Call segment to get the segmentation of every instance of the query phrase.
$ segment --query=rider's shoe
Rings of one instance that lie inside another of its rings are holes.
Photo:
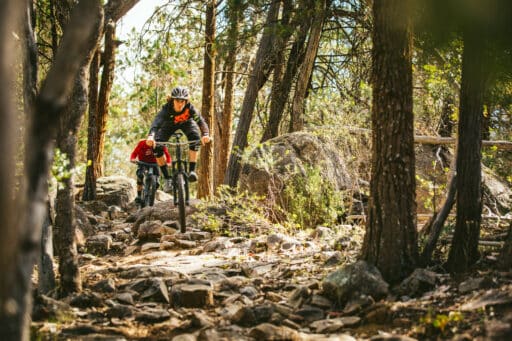
[[[197,181],[198,177],[195,171],[191,171],[189,174],[188,178],[190,182],[193,182]]]
[[[165,178],[163,182],[163,188],[164,192],[169,193],[173,192],[172,191],[172,179],[170,178]]]

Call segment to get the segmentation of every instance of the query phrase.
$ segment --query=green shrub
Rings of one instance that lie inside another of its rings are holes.
[[[282,208],[286,213],[287,220],[304,228],[314,228],[319,225],[331,225],[335,223],[338,217],[342,215],[344,210],[343,207],[342,193],[336,191],[332,183],[327,180],[321,173],[321,167],[306,166],[304,175],[297,174],[289,178],[289,182],[287,182],[283,193]]]

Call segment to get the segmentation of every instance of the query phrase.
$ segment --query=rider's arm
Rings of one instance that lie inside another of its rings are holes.
[[[149,130],[148,137],[153,136],[153,138],[155,134],[158,130],[163,124],[167,118],[167,114],[166,107],[165,105],[157,114],[152,123]]]
[[[141,142],[143,142],[143,140],[141,140],[137,145],[132,152],[130,156],[130,161],[133,162],[137,159],[139,151],[140,151],[141,147]]]
[[[204,136],[209,136],[209,128],[206,122],[198,110],[192,105],[191,104],[189,109],[191,114],[192,119],[197,123],[201,131],[201,135]]]

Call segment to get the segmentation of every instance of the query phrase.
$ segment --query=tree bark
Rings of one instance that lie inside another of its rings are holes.
[[[108,23],[111,19],[115,23],[127,14],[140,0],[109,0],[105,7],[105,22]]]
[[[55,289],[55,275],[53,265],[53,236],[51,216],[50,204],[48,200],[47,205],[47,212],[42,226],[41,247],[41,252],[38,261],[38,293],[43,294],[48,294],[51,290]]]
[[[15,96],[10,85],[15,82],[14,66],[15,48],[12,32],[20,31],[20,25],[23,15],[23,10],[27,9],[27,4],[18,0],[0,1],[0,84],[5,85],[0,88],[0,142],[5,153],[0,169],[0,221],[0,285],[0,340],[11,340],[28,339],[28,330],[20,331],[20,325],[27,325],[22,316],[15,316],[19,297],[24,295],[15,291],[13,286],[17,286],[15,273],[17,269],[15,260],[18,254],[20,235],[16,222],[18,217],[16,204],[13,199],[15,191],[15,145],[16,137],[14,133],[17,129],[19,115],[13,100]],[[25,79],[25,91],[32,91],[26,87],[31,87],[32,82]],[[22,195],[21,200],[26,200]],[[25,94],[30,98],[30,94]]]
[[[305,44],[307,34],[311,27],[311,21],[301,17],[300,24],[298,30],[297,37],[294,42],[288,57],[286,69],[283,76],[279,82],[273,87],[268,122],[262,136],[261,142],[263,142],[279,135],[279,127],[281,123],[286,104],[293,84],[293,80],[297,74],[299,66],[304,62]],[[312,3],[308,1],[302,1],[299,10],[299,12],[307,13],[308,8]]]
[[[103,165],[103,153],[105,141],[106,128],[109,106],[109,99],[114,76],[115,62],[115,52],[116,48],[115,39],[116,26],[113,21],[109,21],[105,28],[104,42],[105,47],[102,56],[103,71],[102,73],[98,98],[98,107],[96,127],[96,134],[97,140],[92,142],[95,144],[93,151],[93,165],[95,180],[99,177],[103,176],[104,172]]]
[[[234,88],[235,70],[237,51],[237,45],[239,33],[239,25],[241,18],[240,2],[237,0],[229,0],[227,12],[229,16],[228,40],[227,55],[225,62],[225,73],[224,100],[222,112],[218,113],[217,118],[214,123],[214,135],[216,139],[214,151],[214,173],[213,180],[214,192],[223,183],[224,175],[226,171],[231,137],[234,100]]]
[[[84,188],[82,200],[87,201],[94,200],[96,197],[96,180],[100,173],[96,160],[96,157],[99,153],[97,149],[99,139],[97,135],[98,109],[98,77],[100,66],[101,52],[98,48],[94,55],[93,59],[90,66],[89,93],[88,122],[87,155],[87,161]]]
[[[264,30],[256,55],[255,63],[253,69],[244,97],[239,120],[229,159],[228,165],[224,179],[224,183],[234,188],[237,184],[241,169],[240,160],[243,152],[247,145],[247,137],[252,120],[255,105],[258,93],[267,80],[273,65],[273,38],[275,33],[275,29],[280,7],[280,1],[273,1],[268,11]]]
[[[53,64],[48,73],[36,101],[36,107],[26,134],[25,175],[26,191],[20,194],[20,198],[26,198],[25,204],[13,209],[12,192],[7,184],[3,185],[0,198],[10,197],[8,203],[0,202],[2,210],[11,210],[9,214],[0,216],[6,220],[17,211],[19,215],[15,222],[3,221],[0,226],[9,228],[0,240],[1,259],[8,259],[8,266],[2,264],[0,280],[0,339],[5,340],[28,340],[32,293],[30,289],[32,272],[39,249],[41,237],[41,227],[46,216],[46,202],[48,190],[47,182],[58,121],[64,107],[84,54],[83,46],[92,33],[96,16],[101,12],[101,4],[97,1],[81,1],[77,5],[64,35]],[[0,16],[5,16],[0,24],[12,28],[12,19],[18,18],[18,12],[12,3],[23,4],[17,1],[4,1],[0,6]],[[5,40],[0,45],[2,67],[9,59],[9,54],[1,50],[9,47],[7,35],[11,36],[11,30],[0,31],[0,39]],[[9,108],[5,95],[9,95],[9,87],[0,92],[0,109],[4,114],[15,109]],[[9,140],[2,144],[6,150],[12,150]],[[7,117],[2,122],[2,129],[10,126]],[[8,238],[11,233],[10,228],[18,235],[14,238]],[[0,77],[8,77],[9,72],[0,72]],[[2,139],[10,136],[8,132],[0,135]],[[0,179],[12,179],[9,175]],[[7,158],[15,153],[6,153]],[[11,167],[12,163],[4,162]]]
[[[498,261],[498,267],[501,269],[506,270],[512,268],[512,222],[509,227],[508,235],[502,250],[501,251]]]
[[[305,56],[298,75],[292,106],[289,132],[301,131],[304,127],[304,103],[308,86],[312,73],[319,46],[325,14],[326,6],[326,0],[315,1],[315,5],[312,25]]]
[[[413,124],[412,77],[412,36],[410,26],[410,1],[395,0],[373,1],[374,28],[373,32],[372,67],[373,104],[372,113],[372,165],[367,223],[361,258],[378,267],[384,279],[391,283],[395,283],[409,274],[416,267],[419,258],[415,217],[416,212],[415,193],[415,162]]]
[[[83,196],[83,200],[92,200],[96,198],[96,180],[103,175],[103,154],[109,106],[109,98],[114,77],[116,44],[115,38],[116,22],[120,19],[134,6],[140,1],[138,0],[111,0],[105,6],[105,36],[104,38],[105,46],[102,58],[98,46],[97,56],[93,60],[90,71],[91,75],[91,83],[89,96],[90,106],[89,111],[87,155],[88,165],[87,163],[85,182]],[[103,69],[99,93],[97,90],[97,83],[100,64],[103,64]]]
[[[25,53],[23,64],[24,72],[24,107],[25,117],[33,117],[37,95],[37,76],[38,64],[37,47],[34,32],[35,22],[33,0],[28,1],[24,21]],[[42,227],[41,248],[41,252],[38,259],[38,292],[44,294],[55,288],[55,276],[53,266],[53,253],[52,234],[49,197],[47,197],[47,212]]]
[[[88,103],[89,75],[89,68],[94,54],[99,44],[99,40],[103,26],[103,14],[94,17],[94,26],[95,30],[83,47],[85,55],[82,59],[79,71],[74,83],[71,96],[62,116],[60,117],[59,128],[57,135],[57,147],[66,154],[69,160],[67,171],[72,172],[76,164],[75,158],[76,154],[77,133]],[[75,218],[74,185],[73,176],[64,179],[64,187],[57,192],[55,226],[54,228],[59,259],[60,286],[61,294],[65,296],[81,290],[81,282],[77,256],[77,250],[75,238],[76,232]]]
[[[206,15],[205,39],[203,85],[202,106],[201,112],[209,127],[213,128],[215,124],[214,119],[215,106],[214,100],[215,78],[215,64],[216,52],[215,43],[216,27],[215,23],[216,15],[216,0],[209,0],[207,4]],[[199,199],[212,196],[213,173],[212,169],[213,157],[213,148],[214,140],[212,142],[201,147],[200,160],[201,167],[198,169],[199,173],[198,191],[197,195]],[[214,135],[214,128],[212,132]]]
[[[449,271],[456,272],[464,272],[479,259],[478,244],[480,230],[482,206],[481,175],[481,127],[483,104],[483,95],[485,90],[484,51],[484,43],[480,38],[482,33],[472,30],[464,34],[464,47],[462,65],[462,75],[460,101],[456,174],[457,172],[456,226],[446,266]]]

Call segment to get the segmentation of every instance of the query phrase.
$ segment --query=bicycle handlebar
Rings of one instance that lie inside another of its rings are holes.
[[[150,163],[138,160],[135,160],[131,162],[139,165],[142,165],[150,167],[158,166],[159,165],[155,162],[156,163]]]
[[[187,145],[199,143],[202,141],[200,140],[190,140],[192,141],[174,142],[169,141],[165,142],[161,141],[157,142],[155,140],[156,145],[169,146],[183,145]]]

